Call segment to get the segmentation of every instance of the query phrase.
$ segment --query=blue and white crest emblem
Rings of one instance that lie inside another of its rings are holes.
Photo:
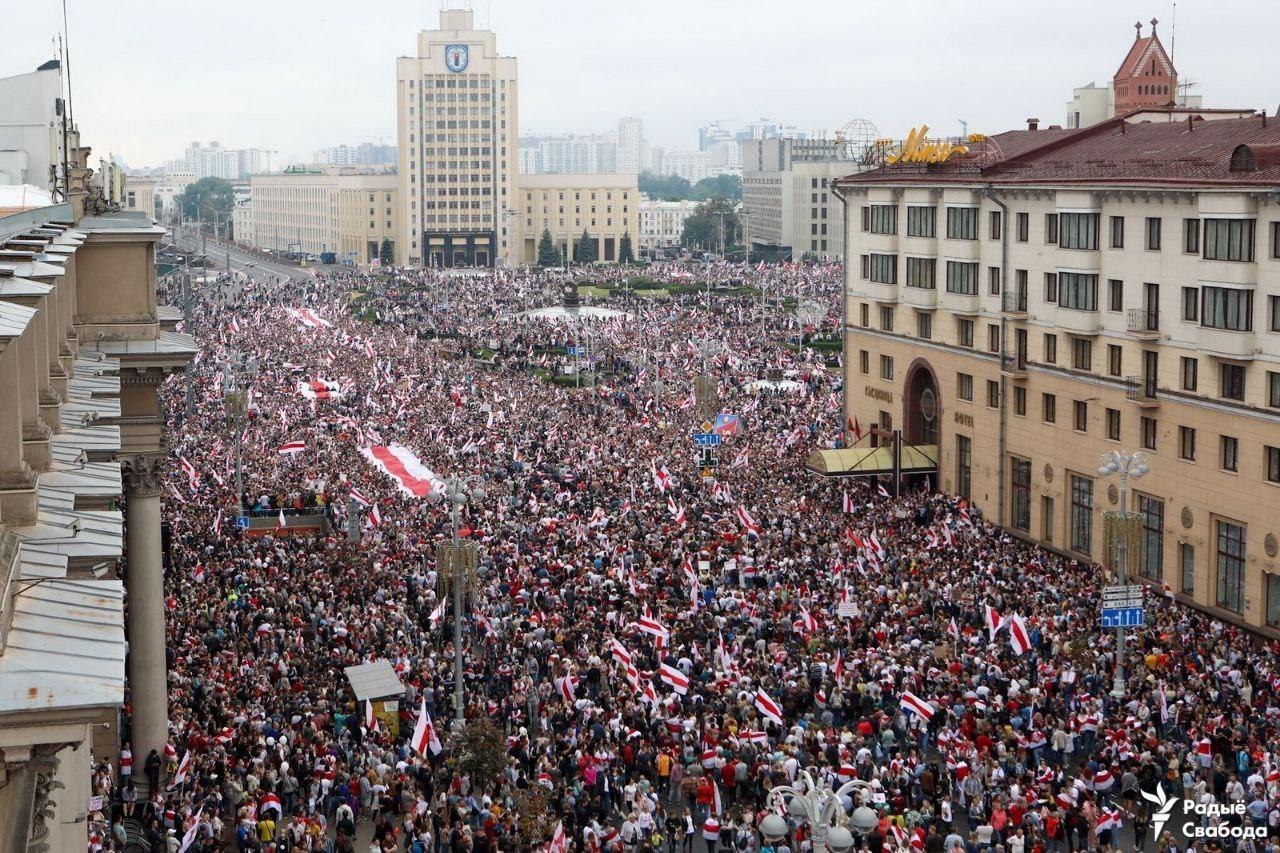
[[[451,44],[445,46],[444,55],[446,68],[450,71],[456,73],[464,71],[467,67],[469,62],[469,46],[462,44]]]

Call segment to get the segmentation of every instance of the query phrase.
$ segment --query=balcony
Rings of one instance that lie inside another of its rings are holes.
[[[1160,339],[1158,308],[1136,308],[1127,310],[1126,329],[1129,334],[1140,340],[1156,340]]]
[[[1027,295],[1025,291],[1007,291],[1002,294],[1002,304],[1001,309],[1003,313],[1019,318],[1025,318],[1027,313]]]
[[[981,297],[978,293],[968,294],[953,292],[944,290],[939,299],[939,307],[958,314],[975,315],[981,312]]]
[[[1152,408],[1158,406],[1157,387],[1155,377],[1132,376],[1125,379],[1126,393],[1126,400],[1142,408]]]
[[[1253,331],[1240,331],[1199,326],[1197,336],[1197,343],[1200,351],[1207,355],[1233,360],[1251,360],[1257,355],[1255,335]]]
[[[1083,310],[1058,307],[1055,313],[1055,324],[1061,331],[1079,335],[1091,336],[1098,335],[1101,330],[1101,317],[1098,311]]]
[[[925,309],[935,309],[938,304],[938,296],[936,288],[902,287],[900,300],[903,304]]]
[[[1001,357],[1001,373],[1007,377],[1016,380],[1025,380],[1027,377],[1027,357],[1025,353],[1020,353],[1015,355],[1007,354]]]
[[[863,283],[863,290],[869,298],[882,303],[897,303],[899,296],[899,286],[896,284],[890,284],[871,281],[867,281]]]

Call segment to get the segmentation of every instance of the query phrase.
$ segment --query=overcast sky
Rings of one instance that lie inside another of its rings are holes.
[[[1173,13],[1172,2],[997,0],[974,2],[855,0],[472,0],[478,24],[496,30],[500,53],[519,57],[521,129],[539,132],[603,132],[625,114],[642,117],[651,144],[696,148],[696,128],[715,118],[745,121],[764,116],[806,129],[835,129],[854,117],[870,119],[883,135],[898,136],[920,122],[943,134],[959,133],[958,119],[967,119],[970,132],[1000,132],[1036,115],[1047,124],[1061,123],[1072,86],[1109,81],[1134,37],[1133,22],[1160,18],[1159,33],[1169,47]],[[218,140],[228,147],[259,147],[306,159],[316,148],[395,138],[394,57],[415,52],[417,30],[435,27],[441,0],[223,0],[201,4],[153,0],[68,0],[75,117],[96,154],[117,153],[134,166],[163,164],[192,140]],[[1280,0],[1182,0],[1177,7],[1176,65],[1210,106],[1276,109],[1280,98],[1280,57],[1275,50]],[[0,76],[26,72],[50,57],[62,22],[58,0],[35,0],[6,8]]]

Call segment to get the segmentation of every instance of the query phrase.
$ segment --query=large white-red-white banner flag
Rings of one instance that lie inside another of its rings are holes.
[[[410,450],[402,445],[376,445],[360,449],[361,453],[374,465],[394,480],[402,492],[415,497],[422,498],[434,492],[442,492],[446,486],[445,482],[423,464],[421,460]]]
[[[286,308],[286,312],[296,321],[302,325],[310,328],[331,327],[332,323],[319,316],[311,309],[304,308],[302,309]]]
[[[342,391],[339,383],[324,379],[316,379],[309,381],[297,383],[297,390],[304,397],[315,400],[320,399],[334,399],[342,397]]]

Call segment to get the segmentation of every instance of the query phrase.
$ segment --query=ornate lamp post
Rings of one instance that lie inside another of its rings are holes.
[[[817,784],[809,771],[800,771],[802,785],[777,785],[770,790],[769,800],[787,803],[787,811],[796,822],[809,825],[811,829],[814,853],[845,853],[855,847],[856,837],[864,837],[877,827],[879,819],[874,809],[859,804],[850,815],[843,807],[843,798],[853,790],[868,791],[871,784],[859,779],[853,779],[834,790],[827,783]],[[774,812],[760,821],[760,830],[765,839],[775,842],[786,836],[789,828],[786,820]]]
[[[244,420],[248,407],[248,389],[258,374],[259,370],[256,356],[246,356],[242,353],[232,352],[229,361],[223,365],[222,380],[222,393],[226,415],[235,433],[235,474],[237,515],[244,514],[242,452],[244,428]]]
[[[463,631],[463,586],[475,575],[478,560],[476,543],[470,541],[464,542],[459,537],[459,516],[461,508],[469,502],[483,502],[488,496],[482,488],[468,488],[465,479],[455,476],[449,478],[443,496],[433,491],[427,500],[436,505],[443,498],[449,502],[452,528],[452,540],[437,547],[437,565],[442,578],[452,585],[455,694],[454,695],[455,717],[453,723],[454,731],[460,730],[464,723]]]
[[[1118,473],[1120,480],[1120,510],[1113,516],[1115,529],[1109,537],[1115,542],[1115,561],[1119,584],[1123,586],[1128,584],[1128,544],[1137,521],[1137,513],[1129,512],[1128,485],[1130,479],[1137,480],[1149,472],[1146,455],[1140,452],[1126,454],[1119,451],[1110,451],[1101,455],[1098,473],[1102,478]],[[1117,698],[1124,696],[1126,683],[1126,631],[1122,626],[1118,629],[1117,660],[1111,694]]]

